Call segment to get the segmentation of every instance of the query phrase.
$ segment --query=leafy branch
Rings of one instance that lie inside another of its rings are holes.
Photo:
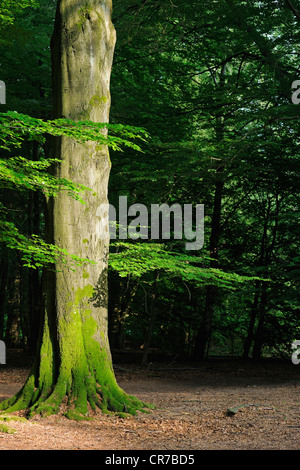
[[[64,178],[57,177],[48,171],[51,166],[59,163],[64,164],[59,158],[41,158],[36,161],[20,156],[12,156],[12,152],[23,148],[25,142],[35,141],[41,144],[45,143],[48,136],[58,136],[73,139],[80,143],[95,142],[100,146],[104,145],[121,152],[123,146],[129,147],[135,150],[141,151],[141,147],[132,141],[136,139],[145,141],[148,136],[146,132],[139,128],[134,128],[130,126],[115,125],[85,121],[76,122],[68,119],[61,119],[45,121],[12,111],[5,113],[0,113],[0,148],[4,154],[0,159],[0,188],[15,189],[20,192],[40,190],[47,197],[54,197],[62,191],[66,191],[69,196],[84,204],[84,199],[81,194],[86,191],[93,191],[91,189]],[[23,234],[12,220],[9,221],[7,208],[0,202],[0,241],[8,248],[21,252],[24,265],[31,268],[37,268],[42,266],[60,263],[67,264],[72,270],[84,263],[93,263],[93,261],[70,254],[54,245],[46,243],[42,238],[35,235],[28,236]]]
[[[118,272],[120,277],[131,276],[138,279],[148,273],[156,271],[161,271],[166,273],[170,276],[180,278],[184,281],[193,283],[197,286],[204,285],[215,285],[222,288],[233,289],[239,285],[248,281],[252,281],[260,278],[240,275],[236,273],[227,273],[219,269],[209,267],[210,258],[206,256],[192,256],[169,251],[165,245],[152,243],[136,243],[116,242],[111,245],[112,248],[109,259],[109,266],[111,270]]]

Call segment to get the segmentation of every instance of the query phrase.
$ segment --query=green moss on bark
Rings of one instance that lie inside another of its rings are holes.
[[[92,11],[92,6],[87,3],[84,7],[80,8],[78,12],[79,20],[76,24],[76,28],[81,29],[84,25],[86,21],[90,20],[90,15]]]

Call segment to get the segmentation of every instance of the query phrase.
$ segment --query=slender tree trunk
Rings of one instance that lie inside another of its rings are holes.
[[[255,281],[255,293],[252,305],[250,318],[247,335],[244,345],[243,354],[243,359],[245,360],[249,358],[249,355],[254,335],[254,331],[255,323],[257,316],[258,303],[259,299],[260,285],[260,281]]]
[[[216,298],[218,294],[218,288],[213,285],[208,285],[206,289],[205,304],[200,328],[196,338],[194,351],[193,354],[193,359],[200,360],[206,356],[211,333],[211,326]],[[211,259],[210,266],[215,269],[218,265],[218,255],[219,241],[221,233],[221,210],[224,187],[224,181],[218,178],[215,184],[214,202],[212,220],[210,239],[210,255]],[[222,140],[223,132],[223,125],[221,122],[217,131],[217,139],[219,143]],[[221,166],[217,172],[217,179],[218,177],[218,173],[222,172],[224,168]]]
[[[124,349],[125,333],[125,321],[129,314],[132,302],[138,289],[138,282],[129,278],[121,280],[117,279],[117,281],[111,279],[110,286],[113,290],[114,294],[114,298],[110,304],[108,321],[109,319],[109,334],[110,344],[112,348],[116,348],[120,350]]]
[[[262,349],[264,341],[264,325],[266,309],[267,295],[267,288],[266,283],[263,283],[259,308],[259,313],[257,329],[255,334],[255,338],[253,348],[253,359],[257,359],[256,360],[261,358]]]
[[[255,281],[255,293],[251,311],[247,337],[244,346],[243,359],[247,359],[249,356],[251,345],[254,339],[253,358],[259,359],[263,343],[263,329],[267,299],[267,286],[265,282]],[[267,268],[270,261],[270,257],[275,245],[278,228],[278,219],[280,207],[280,200],[277,192],[276,196],[275,223],[273,229],[273,233],[271,242],[268,247],[267,239],[268,237],[268,226],[270,221],[271,211],[271,201],[270,198],[266,210],[259,255],[258,266]],[[258,326],[254,335],[255,324],[258,318]]]
[[[157,309],[155,303],[156,303],[157,289],[157,284],[159,277],[159,273],[158,271],[155,275],[155,280],[153,286],[152,291],[150,294],[150,315],[148,327],[145,341],[141,363],[144,367],[146,365],[148,361],[148,357],[151,343],[153,331],[157,316]]]
[[[36,352],[38,336],[40,325],[42,301],[42,288],[39,269],[30,269],[28,272],[28,294],[29,316],[28,339],[28,345],[30,353],[33,354]],[[29,196],[29,237],[33,234],[41,236],[40,219],[40,195],[38,191],[34,192],[30,191]],[[38,160],[38,155],[39,145],[37,142],[33,142],[32,159],[36,161]]]
[[[253,349],[253,359],[260,359],[262,352],[263,345],[264,341],[264,329],[265,317],[267,309],[267,302],[268,298],[267,287],[267,283],[263,281],[262,285],[257,328],[255,335]],[[270,244],[267,244],[267,228],[271,214],[271,201],[269,198],[269,202],[266,215],[265,228],[264,232],[265,244],[265,253],[264,266],[267,270],[269,266],[271,259],[272,253],[274,249],[278,232],[279,214],[281,205],[281,201],[279,197],[279,192],[277,191],[276,195],[275,206],[275,210],[273,216],[275,222],[273,227],[273,231]]]
[[[20,347],[20,317],[21,313],[20,309],[21,301],[20,295],[21,291],[20,282],[21,284],[20,271],[20,264],[19,259],[16,263],[16,267],[14,271],[13,276],[10,280],[10,288],[12,293],[9,302],[10,306],[8,310],[5,332],[5,339],[6,347],[13,348]]]
[[[224,181],[222,173],[224,173],[225,165],[223,160],[216,170],[216,176],[214,198],[212,217],[212,221],[210,237],[210,254],[211,260],[210,265],[213,269],[218,267],[218,257],[219,241],[221,233],[221,219],[222,201],[224,189]],[[196,338],[193,356],[194,360],[200,360],[204,358],[208,352],[211,333],[211,327],[215,304],[215,300],[218,293],[218,288],[213,285],[208,285],[206,289],[205,302],[203,315],[199,331]],[[221,144],[224,138],[225,119],[220,115],[216,121],[216,140],[218,144]],[[217,86],[221,89],[225,86],[226,76],[226,63],[221,68],[219,84],[216,80],[215,76],[212,72],[212,77],[215,84]]]
[[[59,157],[62,161],[57,171],[57,176],[70,179],[94,190],[85,197],[85,206],[62,193],[48,202],[48,233],[55,244],[70,252],[97,262],[73,271],[65,266],[57,266],[56,272],[48,273],[45,280],[46,300],[40,350],[30,375],[24,387],[12,402],[10,410],[30,407],[30,413],[51,414],[59,411],[61,403],[67,398],[68,409],[66,416],[76,419],[85,418],[90,410],[98,407],[105,412],[113,411],[135,413],[136,409],[142,409],[144,404],[133,397],[128,396],[117,384],[113,370],[107,332],[107,264],[109,239],[108,222],[103,225],[97,211],[99,205],[107,202],[107,190],[110,165],[107,147],[98,148],[95,144],[82,145],[70,139],[62,138],[55,141],[53,156]],[[115,33],[111,20],[111,0],[91,0],[88,4],[82,0],[59,0],[52,43],[54,118],[63,117],[75,120],[90,120],[98,122],[108,122],[110,102],[109,82],[115,41]]]
[[[202,359],[206,356],[211,333],[211,326],[216,298],[218,294],[218,288],[213,285],[208,285],[206,289],[206,293],[204,311],[201,326],[197,338],[195,350],[198,359]],[[212,268],[216,268],[218,264],[218,249],[221,230],[221,206],[223,193],[224,183],[223,181],[216,181],[213,214],[210,241],[210,255],[211,259],[210,265]]]

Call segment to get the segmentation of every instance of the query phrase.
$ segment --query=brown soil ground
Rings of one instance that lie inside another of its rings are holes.
[[[148,414],[140,413],[135,417],[119,418],[99,414],[91,421],[74,422],[67,419],[61,414],[47,418],[35,418],[25,422],[12,422],[8,424],[17,431],[12,434],[0,432],[0,450],[165,450],[184,451],[207,450],[300,450],[300,387],[300,367],[288,362],[268,361],[257,363],[219,359],[206,361],[198,365],[175,362],[170,366],[160,363],[153,364],[146,370],[133,363],[123,364],[116,368],[116,375],[120,386],[127,392],[147,402],[151,402],[156,405],[156,409]],[[0,366],[0,401],[16,393],[24,382],[31,367],[25,355],[14,352],[7,361],[7,365]],[[227,409],[240,406],[239,411],[229,417]],[[25,416],[21,412],[14,415]]]

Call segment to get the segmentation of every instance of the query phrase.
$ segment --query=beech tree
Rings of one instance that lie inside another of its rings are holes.
[[[84,168],[76,163],[93,151],[109,148],[112,162],[108,191],[110,204],[117,209],[120,196],[128,195],[128,206],[139,202],[150,208],[152,204],[205,204],[205,242],[202,250],[186,253],[185,240],[171,239],[111,241],[108,261],[109,339],[114,361],[124,346],[138,350],[152,361],[166,355],[198,360],[214,354],[249,357],[284,356],[290,360],[290,346],[299,332],[297,293],[297,226],[295,212],[297,205],[297,175],[295,162],[299,153],[299,108],[293,100],[297,93],[292,84],[298,80],[297,50],[299,34],[299,22],[293,2],[271,0],[250,2],[229,0],[193,2],[123,0],[114,4],[112,21],[117,31],[110,90],[112,98],[108,124],[86,120],[108,118],[95,115],[97,107],[105,109],[105,92],[92,86],[83,74],[83,70],[92,70],[93,58],[89,60],[92,17],[92,6],[87,2],[71,12],[74,20],[73,47],[62,59],[68,74],[68,85],[61,71],[62,82],[58,79],[59,35],[53,43],[53,62],[56,72],[54,116],[67,119],[51,119],[51,72],[50,41],[54,26],[56,1],[40,0],[10,1],[0,6],[0,30],[1,79],[6,83],[6,105],[1,105],[0,122],[0,337],[8,348],[21,348],[31,353],[36,350],[38,320],[43,312],[41,281],[45,264],[56,263],[59,273],[44,282],[47,293],[46,318],[60,325],[48,306],[56,302],[56,284],[61,271],[73,274],[63,265],[71,248],[71,263],[75,270],[84,259],[87,263],[70,288],[60,282],[72,302],[73,292],[91,285],[92,259],[103,256],[90,250],[87,207],[92,207],[99,187],[84,171],[93,168],[90,156]],[[114,152],[116,131],[123,140],[125,126],[130,134],[135,126],[142,126],[149,135],[138,154],[132,148]],[[53,389],[59,381],[60,359],[56,328],[47,325],[56,357]],[[82,82],[80,98],[71,98],[78,108],[68,112],[60,99]],[[78,33],[87,41],[85,59],[77,69],[75,80],[71,61],[79,62]],[[53,227],[49,223],[47,244],[44,235],[44,199],[46,195],[50,217],[54,209]],[[91,217],[94,231],[101,231],[100,209],[105,198],[97,198],[98,208]],[[96,300],[105,315],[106,291],[98,288]],[[74,243],[66,243],[67,227],[82,234]],[[44,135],[62,137],[51,143],[56,146],[49,153]],[[105,283],[105,260],[94,277]],[[35,385],[39,396],[40,359],[38,354]],[[68,143],[82,155],[61,153]],[[53,173],[47,170],[62,156],[64,161]],[[57,207],[67,223],[63,234]],[[63,31],[70,31],[70,25],[63,23]],[[83,182],[84,193],[74,181]],[[61,190],[64,194],[64,203],[59,204]],[[97,165],[105,165],[101,156]],[[86,200],[83,207],[77,198]],[[86,186],[93,189],[86,195]]]
[[[95,142],[79,142],[66,136],[52,137],[51,156],[60,160],[53,173],[62,180],[67,179],[91,189],[87,194],[83,204],[63,191],[47,200],[47,241],[70,253],[76,253],[87,261],[75,269],[64,263],[56,263],[55,269],[47,271],[44,281],[45,296],[44,315],[36,358],[28,379],[17,395],[1,404],[0,409],[11,411],[29,408],[29,415],[35,414],[48,415],[58,412],[61,404],[67,402],[67,417],[77,419],[88,417],[89,411],[99,408],[104,412],[135,413],[137,409],[143,409],[146,405],[135,398],[127,395],[118,385],[114,375],[107,333],[107,270],[109,238],[107,213],[101,209],[107,202],[107,189],[110,167],[108,147]],[[77,121],[108,122],[110,103],[110,77],[115,41],[115,31],[111,21],[111,0],[91,0],[88,4],[82,0],[58,0],[54,30],[51,43],[53,82],[53,117]]]

